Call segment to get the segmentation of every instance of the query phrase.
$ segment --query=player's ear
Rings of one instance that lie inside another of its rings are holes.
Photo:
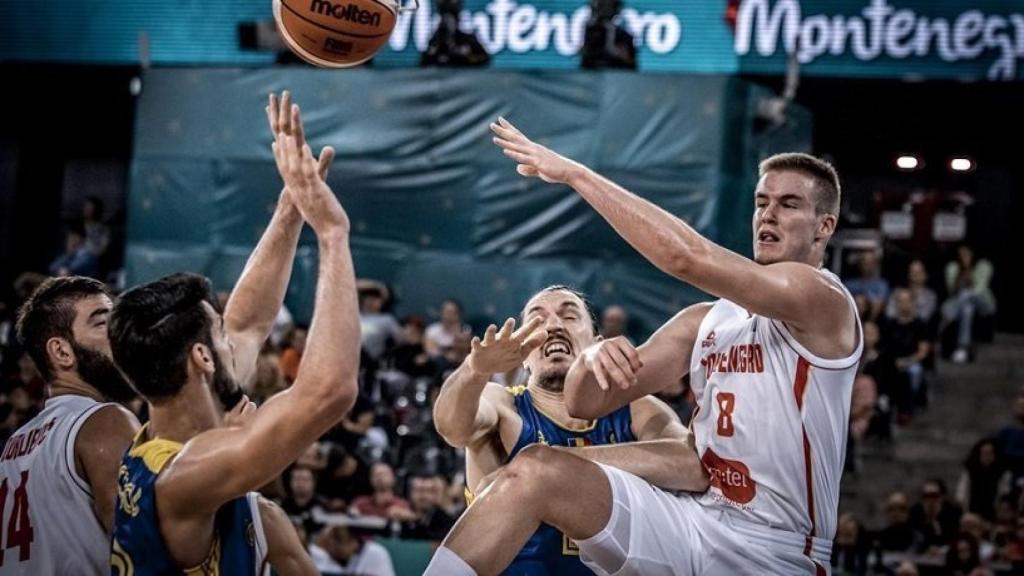
[[[200,371],[208,374],[213,373],[215,368],[213,352],[206,344],[198,342],[192,345],[190,352],[190,362]]]
[[[837,217],[833,214],[823,214],[820,218],[816,232],[816,240],[828,240],[834,234],[837,223]]]
[[[70,370],[74,368],[76,360],[71,344],[66,339],[58,337],[52,337],[46,341],[46,351],[51,364],[56,368],[63,370]]]

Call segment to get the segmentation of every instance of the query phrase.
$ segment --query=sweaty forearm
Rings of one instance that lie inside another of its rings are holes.
[[[224,319],[228,331],[233,333],[259,331],[266,337],[283,302],[290,277],[298,240],[303,224],[302,217],[289,198],[283,194],[267,228],[250,257],[226,305]]]
[[[576,418],[593,419],[600,417],[607,413],[605,400],[608,392],[600,388],[594,374],[586,365],[585,360],[581,357],[575,360],[566,376],[564,384],[564,390],[566,406],[570,415]]]
[[[568,183],[582,197],[614,228],[619,235],[653,264],[666,273],[687,281],[692,262],[711,247],[710,243],[690,226],[665,210],[625,189],[591,170],[584,168],[573,174]]]
[[[594,462],[611,466],[633,474],[660,488],[667,490],[704,491],[708,485],[708,476],[692,445],[685,439],[667,438],[637,442],[569,449],[571,453]]]
[[[461,366],[447,378],[442,387],[434,407],[434,419],[437,430],[452,445],[465,445],[475,432],[477,416],[480,410],[481,397],[489,379],[488,375],[476,373],[470,366],[469,361],[464,361]]]

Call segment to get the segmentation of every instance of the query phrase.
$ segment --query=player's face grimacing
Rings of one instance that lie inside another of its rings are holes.
[[[834,226],[834,216],[818,212],[816,208],[817,194],[814,180],[809,176],[795,170],[768,171],[760,180],[755,191],[755,209],[752,221],[754,260],[761,264],[769,264],[786,261],[809,262],[816,243],[827,241]]]
[[[542,327],[547,330],[548,336],[544,343],[530,353],[525,362],[526,368],[542,388],[559,392],[563,390],[565,377],[572,363],[582,350],[591,344],[596,338],[590,316],[585,303],[576,295],[563,290],[555,290],[542,292],[533,297],[524,308],[522,322],[526,323],[538,316],[543,319]]]

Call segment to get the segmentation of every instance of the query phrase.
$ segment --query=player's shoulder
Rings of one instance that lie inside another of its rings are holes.
[[[91,450],[104,449],[116,445],[119,449],[119,453],[128,447],[140,428],[140,424],[134,414],[119,404],[104,404],[90,414],[84,422],[78,434],[79,440],[76,444],[76,449],[83,450]]]
[[[496,406],[513,408],[515,404],[515,398],[525,393],[526,386],[507,386],[494,382],[488,382],[485,387],[483,393],[483,397]]]

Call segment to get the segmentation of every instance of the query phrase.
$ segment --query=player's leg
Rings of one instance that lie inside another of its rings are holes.
[[[478,574],[497,574],[508,565],[542,522],[555,526],[572,539],[587,539],[599,533],[607,524],[612,511],[612,491],[606,475],[598,465],[563,451],[536,444],[524,450],[500,472],[494,482],[470,507],[452,530],[425,574],[455,574],[458,570],[458,559],[451,557],[453,553]]]

